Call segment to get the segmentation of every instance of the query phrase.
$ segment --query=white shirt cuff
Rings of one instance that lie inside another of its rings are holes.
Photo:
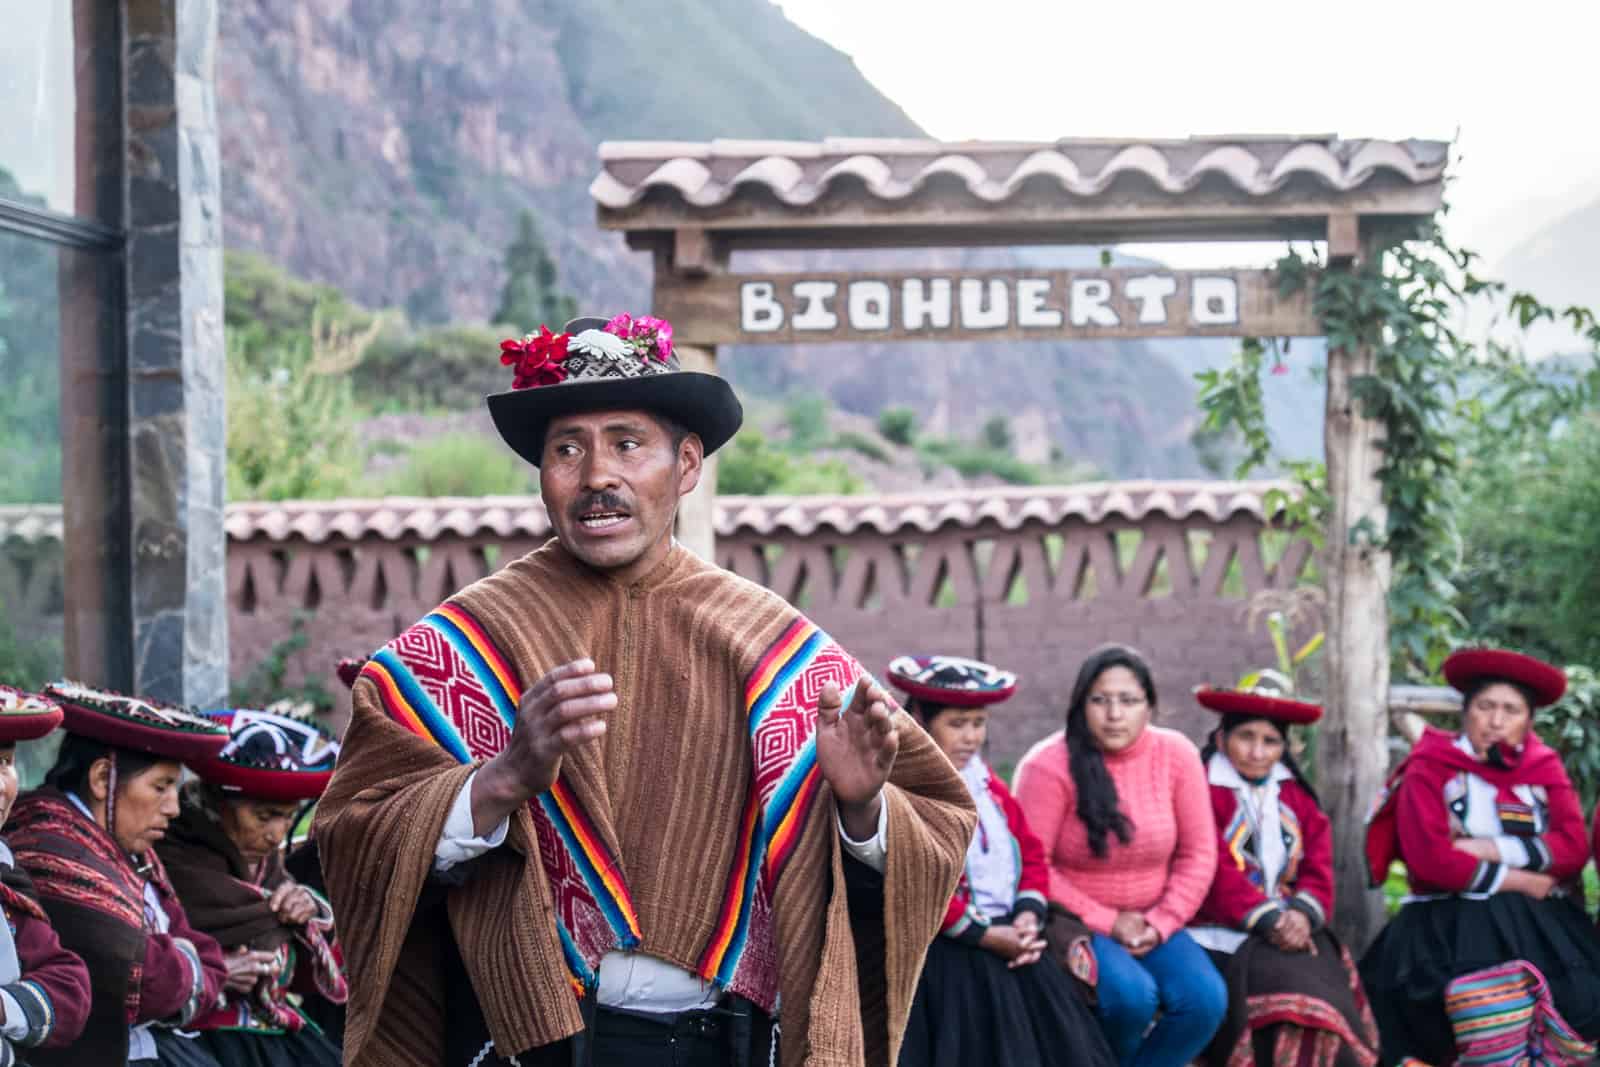
[[[879,795],[880,813],[876,830],[872,837],[864,841],[856,841],[851,838],[842,822],[842,818],[836,817],[841,843],[848,854],[881,874],[885,869],[887,816],[888,806],[881,793]]]
[[[442,872],[502,845],[508,832],[509,818],[503,818],[488,835],[475,836],[471,799],[472,784],[478,772],[474,771],[458,793],[445,823],[435,850],[434,871]]]
[[[1515,836],[1509,835],[1498,835],[1493,838],[1498,850],[1501,862],[1515,868],[1526,869],[1530,861],[1530,855],[1525,841]]]
[[[0,1035],[12,1040],[21,1040],[28,1035],[28,1025],[21,1006],[10,993],[0,990],[0,1006],[3,1006],[5,1018],[4,1026],[0,1028]]]

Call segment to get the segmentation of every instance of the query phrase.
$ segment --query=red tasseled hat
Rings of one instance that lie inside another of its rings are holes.
[[[1193,692],[1197,700],[1206,709],[1221,714],[1232,714],[1267,719],[1286,725],[1307,725],[1318,721],[1324,712],[1319,705],[1293,700],[1266,693],[1229,689],[1216,689],[1202,685]]]
[[[64,719],[62,709],[53,701],[39,695],[9,686],[0,685],[0,744],[7,744],[39,738],[56,729]]]
[[[1457,650],[1443,663],[1443,674],[1450,685],[1463,692],[1481,678],[1510,681],[1522,685],[1534,695],[1536,708],[1546,706],[1560,701],[1567,688],[1567,677],[1561,669],[1532,657],[1511,651],[1483,648]]]

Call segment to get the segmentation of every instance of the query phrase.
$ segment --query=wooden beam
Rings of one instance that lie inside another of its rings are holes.
[[[680,499],[676,527],[676,537],[686,547],[708,562],[715,563],[715,517],[717,456],[706,457],[699,485],[690,494]],[[681,367],[685,370],[716,374],[716,350],[712,348],[678,342],[673,346]]]
[[[1382,894],[1369,888],[1364,846],[1366,817],[1383,784],[1387,766],[1389,666],[1387,593],[1391,568],[1390,556],[1353,531],[1364,520],[1381,532],[1386,518],[1378,477],[1382,425],[1360,413],[1351,385],[1358,377],[1374,373],[1375,359],[1371,349],[1329,349],[1326,378],[1325,449],[1330,506],[1324,560],[1327,594],[1326,716],[1318,734],[1318,788],[1333,825],[1337,908],[1334,924],[1340,937],[1358,957],[1385,920]]]
[[[1281,298],[1271,271],[1180,271],[1156,269],[1093,270],[901,271],[685,276],[657,270],[653,311],[673,322],[676,335],[692,344],[863,342],[922,340],[1049,341],[1068,339],[1207,336],[1314,336],[1322,333],[1305,291]]]
[[[719,255],[711,237],[702,227],[682,227],[673,231],[672,270],[685,277],[703,277],[726,266],[726,254]]]
[[[1359,217],[1351,213],[1346,212],[1329,215],[1327,225],[1327,241],[1329,261],[1333,263],[1345,263],[1355,260],[1360,253]]]
[[[598,226],[639,235],[655,232],[667,235],[683,227],[701,227],[729,240],[733,248],[823,247],[828,248],[997,246],[1020,244],[1112,243],[1129,240],[1248,240],[1324,238],[1328,217],[1344,212],[1370,219],[1420,220],[1442,207],[1442,185],[1437,183],[1368,192],[1365,196],[1335,195],[1276,198],[1192,193],[1184,197],[1120,202],[1021,197],[998,204],[987,204],[963,195],[922,195],[891,203],[862,195],[833,195],[811,206],[753,205],[743,200],[704,209],[669,198],[650,198],[625,209],[596,208]]]

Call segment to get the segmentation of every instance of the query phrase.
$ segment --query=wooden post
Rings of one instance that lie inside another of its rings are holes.
[[[1387,767],[1386,746],[1389,669],[1387,598],[1390,578],[1390,557],[1363,536],[1353,541],[1351,530],[1365,519],[1381,534],[1386,519],[1378,480],[1380,424],[1361,415],[1352,394],[1352,380],[1374,371],[1374,354],[1368,348],[1353,350],[1329,349],[1325,423],[1325,450],[1331,509],[1326,533],[1325,566],[1327,597],[1327,715],[1318,735],[1318,786],[1332,823],[1336,894],[1335,930],[1357,956],[1380,929],[1384,918],[1382,893],[1369,889],[1364,849],[1366,817],[1382,786]]]
[[[716,491],[717,455],[707,456],[698,488],[680,501],[676,535],[681,543],[707,561],[715,562],[715,534],[714,519]],[[674,347],[682,370],[716,373],[716,348],[711,346],[700,346],[678,343]]]

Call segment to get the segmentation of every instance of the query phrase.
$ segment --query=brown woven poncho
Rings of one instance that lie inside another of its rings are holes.
[[[963,865],[975,817],[967,791],[946,759],[908,716],[897,715],[900,749],[884,798],[888,808],[883,927],[863,937],[859,959],[846,903],[835,807],[809,746],[821,685],[834,680],[846,694],[863,672],[857,663],[782,599],[677,547],[648,577],[626,587],[584,566],[554,541],[460,593],[372,657],[353,690],[354,711],[336,774],[319,807],[315,830],[347,960],[351,991],[344,1051],[349,1065],[434,1065],[442,1056],[444,997],[433,961],[442,939],[453,935],[497,1049],[503,1057],[570,1036],[582,1027],[577,996],[606,950],[644,951],[781,1011],[785,1065],[893,1063],[922,961]],[[619,701],[604,739],[567,758],[556,787],[513,818],[505,845],[481,857],[441,910],[416,911],[447,814],[475,765],[504,746],[520,692],[557,665],[587,656],[613,676]]]

